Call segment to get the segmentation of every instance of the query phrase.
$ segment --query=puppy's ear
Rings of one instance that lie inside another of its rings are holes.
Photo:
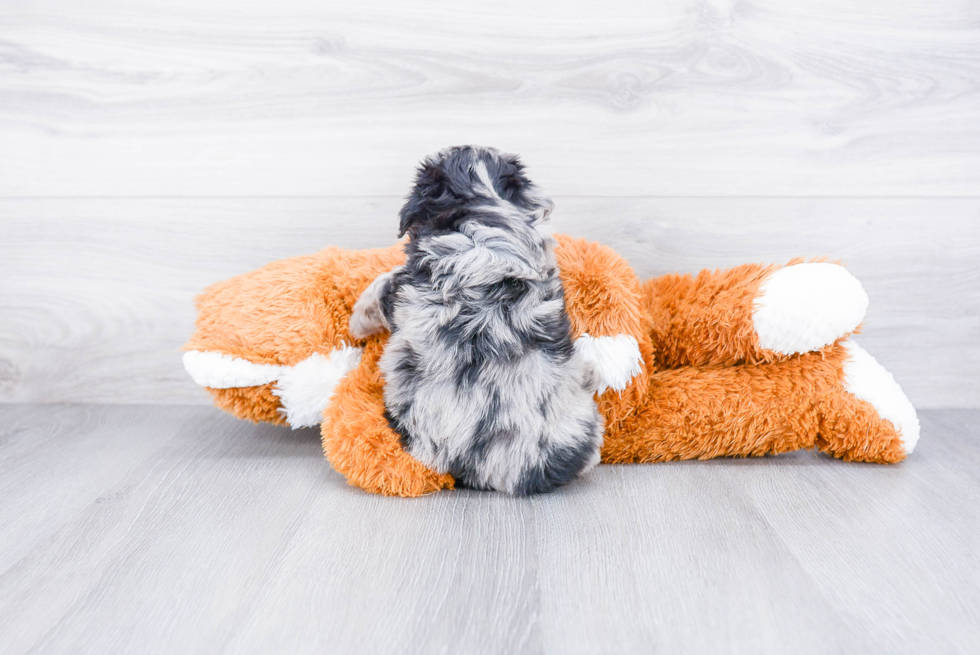
[[[551,213],[554,206],[550,198],[544,196],[536,186],[525,174],[525,168],[517,155],[503,154],[501,158],[500,179],[502,183],[502,196],[517,205],[531,212],[537,220],[547,220]]]
[[[399,238],[410,232],[414,233],[422,226],[438,227],[444,222],[446,213],[451,210],[456,199],[450,188],[449,179],[444,169],[433,161],[425,161],[420,166],[417,173],[415,185],[400,212]]]
[[[499,172],[499,177],[502,188],[502,197],[513,202],[520,202],[526,190],[531,184],[530,180],[524,175],[524,166],[517,155],[509,154],[502,154]]]

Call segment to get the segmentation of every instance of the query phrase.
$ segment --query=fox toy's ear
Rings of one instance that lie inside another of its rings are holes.
[[[451,226],[459,210],[458,199],[451,189],[449,177],[443,167],[429,159],[420,164],[417,174],[415,184],[400,212],[399,238],[410,232],[414,236],[421,228],[445,229]]]

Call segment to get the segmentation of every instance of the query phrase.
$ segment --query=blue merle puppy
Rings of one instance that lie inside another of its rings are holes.
[[[604,425],[594,400],[597,377],[574,347],[551,237],[541,229],[553,206],[526,177],[518,158],[485,147],[451,147],[425,159],[418,169],[415,185],[400,214],[400,236],[408,235],[406,264],[378,277],[359,299],[350,322],[351,334],[360,339],[385,327],[392,331],[379,365],[384,376],[386,417],[410,455],[438,471],[451,473],[460,485],[523,495],[551,491],[595,465],[599,460]]]

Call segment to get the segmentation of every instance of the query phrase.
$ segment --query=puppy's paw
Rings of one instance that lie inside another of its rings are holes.
[[[755,303],[753,322],[761,348],[785,355],[814,351],[830,344],[857,328],[863,319],[868,306],[868,297],[859,281],[840,265],[828,263],[802,263],[778,269],[763,283]]]
[[[363,340],[380,331],[387,328],[387,326],[377,305],[371,305],[361,306],[355,305],[354,311],[349,320],[349,332],[356,340]]]
[[[368,286],[355,303],[352,314],[349,320],[349,331],[355,339],[362,340],[382,330],[390,329],[381,307],[382,298],[388,291],[390,282],[397,271],[403,267],[399,266],[394,269],[380,275]]]
[[[576,351],[593,371],[597,379],[596,393],[601,394],[610,388],[619,392],[623,391],[634,377],[642,371],[642,358],[637,340],[633,336],[626,334],[595,337],[585,333],[574,342]]]

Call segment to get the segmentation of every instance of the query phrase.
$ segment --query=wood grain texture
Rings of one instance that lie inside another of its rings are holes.
[[[203,407],[9,405],[0,407],[0,653],[25,653],[509,653],[966,653],[980,643],[980,567],[977,558],[980,454],[977,410],[923,411],[923,438],[913,458],[896,466],[850,465],[809,452],[766,458],[628,466],[603,466],[555,494],[527,499],[461,490],[415,499],[375,498],[350,487],[321,459],[316,432],[249,425]]]
[[[387,246],[393,241],[399,198],[217,199],[96,199],[0,200],[0,352],[0,402],[209,403],[208,397],[182,371],[179,349],[193,331],[193,296],[208,284],[250,270],[275,259],[314,252],[328,245],[356,248]],[[980,407],[980,199],[556,198],[554,229],[610,244],[630,260],[641,276],[723,267],[751,261],[784,262],[795,256],[842,258],[867,289],[872,302],[860,343],[892,372],[917,407]]]
[[[219,413],[182,370],[178,350],[193,329],[193,296],[209,283],[327,245],[361,248],[390,244],[396,211],[420,156],[452,143],[481,143],[523,153],[535,179],[558,201],[555,229],[608,243],[627,257],[642,276],[819,255],[843,258],[869,291],[871,306],[861,344],[893,372],[918,408],[980,405],[980,4],[962,1],[748,0],[416,2],[281,0],[37,0],[0,3],[0,404],[0,488],[0,653],[595,653],[959,653],[980,644],[978,410],[922,411],[922,443],[909,461],[894,467],[848,465],[807,452],[772,458],[602,468],[556,494],[531,500],[460,491],[413,500],[372,497],[351,488],[322,459],[316,433],[245,424]]]
[[[787,196],[978,195],[980,184],[980,4],[958,0],[867,2],[808,0],[666,0],[650,4],[629,0],[466,3],[370,1],[357,2],[241,0],[40,0],[0,5],[0,196],[402,195],[414,164],[424,154],[457,142],[493,145],[525,154],[534,176],[556,195],[770,195]]]

